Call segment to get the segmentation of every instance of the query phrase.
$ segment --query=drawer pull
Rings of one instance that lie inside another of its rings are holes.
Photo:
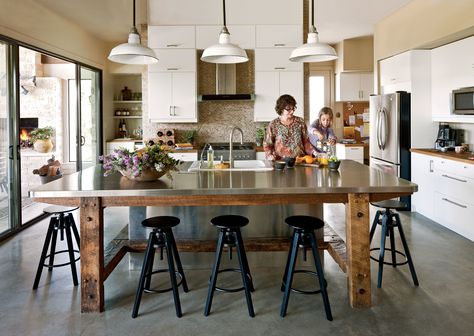
[[[166,69],[169,71],[176,71],[180,69],[176,67],[175,67],[171,67]]]
[[[275,43],[274,46],[277,47],[285,46],[285,43]]]
[[[287,68],[283,67],[274,67],[275,70],[284,70]]]
[[[467,180],[465,180],[457,178],[444,174],[442,176],[447,178],[455,180],[461,182],[467,182]]]
[[[467,208],[467,206],[460,204],[456,202],[450,200],[446,198],[442,198],[442,200],[457,206],[463,208]]]
[[[180,45],[178,44],[167,44],[166,47],[177,47]]]

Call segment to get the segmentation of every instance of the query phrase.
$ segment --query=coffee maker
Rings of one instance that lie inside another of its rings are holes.
[[[440,125],[439,127],[437,139],[435,142],[435,149],[440,150],[444,152],[448,150],[454,150],[455,146],[460,146],[463,141],[464,131],[459,129],[453,129],[448,125]]]

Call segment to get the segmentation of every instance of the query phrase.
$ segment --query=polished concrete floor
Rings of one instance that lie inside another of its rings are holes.
[[[420,287],[414,287],[407,266],[397,268],[385,267],[382,289],[376,289],[377,263],[372,263],[373,307],[366,309],[351,309],[348,303],[345,275],[326,252],[324,262],[330,300],[334,321],[326,321],[321,296],[291,294],[287,317],[278,316],[282,295],[279,290],[285,254],[251,253],[250,264],[256,289],[253,295],[256,318],[249,318],[243,293],[216,293],[210,316],[204,317],[203,312],[212,255],[202,254],[197,257],[207,260],[207,267],[192,267],[185,261],[185,269],[190,289],[190,293],[180,294],[184,316],[176,318],[171,292],[155,295],[145,294],[137,319],[130,318],[139,272],[129,270],[127,257],[123,260],[105,283],[105,312],[100,314],[80,314],[80,289],[73,286],[69,269],[65,267],[56,269],[50,274],[44,273],[37,291],[31,289],[48,221],[39,223],[0,245],[0,335],[250,335],[472,335],[474,331],[474,243],[418,215],[405,213],[401,216],[420,282]],[[126,223],[126,209],[106,209],[106,239],[114,237]],[[342,205],[325,206],[325,219],[344,237],[344,228],[341,222],[344,209]],[[183,260],[193,260],[194,255],[183,255]],[[309,279],[298,279],[303,287]]]

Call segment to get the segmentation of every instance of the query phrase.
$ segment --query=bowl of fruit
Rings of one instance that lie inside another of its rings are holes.
[[[328,160],[328,168],[333,171],[337,171],[339,168],[341,161],[335,156],[330,156]]]

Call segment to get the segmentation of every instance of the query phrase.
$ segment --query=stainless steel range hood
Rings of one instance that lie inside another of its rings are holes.
[[[215,101],[230,100],[253,101],[256,95],[252,94],[248,94],[236,93],[236,64],[216,64],[216,94],[211,94],[201,95],[198,97],[198,101]]]

